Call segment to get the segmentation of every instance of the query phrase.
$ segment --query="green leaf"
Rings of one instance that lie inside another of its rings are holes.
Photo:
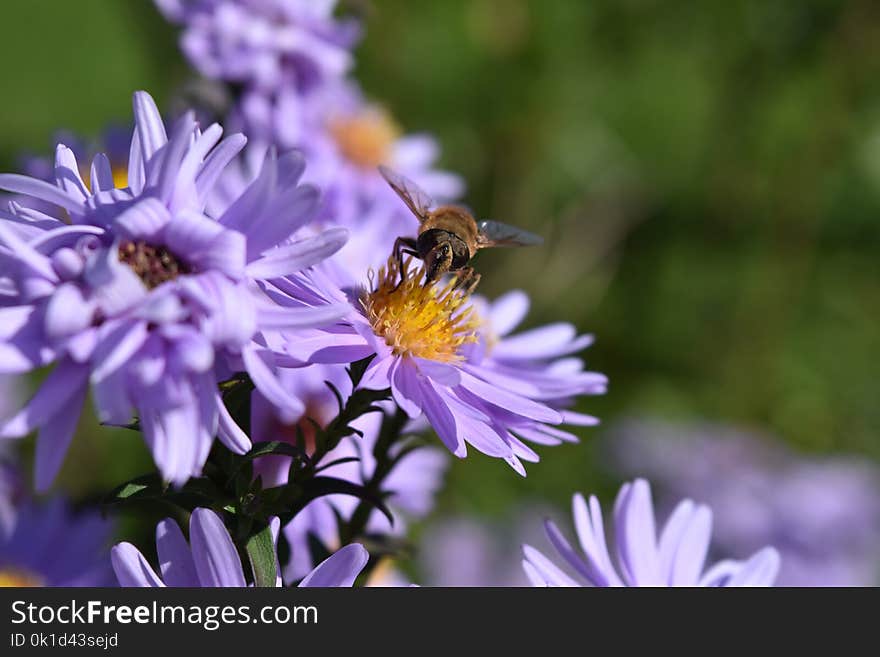
[[[135,478],[121,485],[106,495],[103,501],[106,504],[113,504],[122,503],[130,500],[161,496],[164,491],[165,487],[159,475],[155,474],[151,474]]]
[[[227,504],[228,496],[210,480],[204,477],[190,479],[182,488],[176,489],[162,481],[157,473],[136,478],[119,486],[106,496],[102,502],[106,505],[121,505],[148,502],[158,502],[172,504],[189,511],[199,506],[210,507]]]
[[[351,364],[347,369],[354,391],[360,383],[369,365],[375,357],[375,353],[365,358]]]
[[[249,538],[246,543],[246,549],[254,576],[254,584],[258,587],[275,587],[279,573],[274,543],[270,526],[266,523],[260,530]]]
[[[101,426],[111,427],[125,429],[137,432],[142,432],[142,430],[139,419],[135,418],[131,422],[127,423],[101,422]]]
[[[262,456],[275,455],[288,456],[308,461],[308,456],[304,450],[300,447],[284,441],[271,441],[254,443],[251,450],[241,457],[245,460],[249,461]]]
[[[341,394],[337,387],[333,383],[329,381],[324,381],[325,384],[330,390],[334,396],[337,402],[338,413],[342,413],[345,403]]]
[[[346,463],[353,462],[357,462],[361,460],[359,457],[344,457],[336,459],[323,464],[315,470],[315,473],[318,473],[334,466],[339,465]]]

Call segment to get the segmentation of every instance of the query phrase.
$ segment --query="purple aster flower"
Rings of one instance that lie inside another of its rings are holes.
[[[282,384],[305,403],[306,409],[302,418],[294,424],[285,424],[278,419],[265,399],[258,393],[254,394],[251,413],[252,436],[255,441],[280,440],[296,443],[298,426],[304,439],[307,453],[313,449],[313,427],[307,417],[324,426],[336,416],[337,401],[324,382],[329,381],[345,396],[351,394],[351,383],[344,367],[337,365],[314,365],[303,369],[283,372],[281,378]],[[410,452],[401,458],[383,483],[383,490],[389,492],[386,501],[396,519],[393,527],[383,514],[374,510],[370,515],[366,528],[369,533],[402,536],[406,533],[408,519],[422,518],[432,509],[435,495],[441,484],[443,475],[448,465],[448,458],[443,450],[425,447]],[[309,545],[310,533],[330,550],[340,547],[338,518],[349,519],[360,502],[357,498],[345,495],[331,495],[318,498],[310,503],[282,529],[291,547],[291,560],[284,567],[284,579],[289,582],[303,577],[314,565]],[[359,418],[351,424],[363,433],[362,437],[346,439],[324,457],[326,463],[345,458],[354,458],[358,460],[334,465],[324,470],[323,474],[360,484],[369,482],[377,467],[373,453],[382,420],[380,414],[372,413]],[[264,487],[286,483],[291,458],[282,456],[267,456],[255,461],[255,474],[261,475]],[[403,434],[411,433],[423,427],[409,425]],[[404,443],[398,443],[391,455],[404,447]]]
[[[523,566],[529,578],[535,586],[762,586],[772,586],[779,568],[779,556],[775,549],[766,546],[744,562],[730,560],[719,562],[706,571],[705,564],[711,538],[712,514],[708,507],[686,500],[679,503],[657,537],[650,487],[646,480],[638,479],[621,487],[614,509],[616,563],[612,559],[607,546],[602,512],[596,497],[592,495],[588,503],[580,493],[573,497],[573,513],[577,536],[582,553],[578,553],[552,521],[546,521],[545,528],[550,541],[574,576],[570,575],[533,547],[525,544]]]
[[[334,18],[335,0],[156,0],[156,4],[170,21],[183,25],[181,47],[192,65],[206,77],[239,83],[264,91],[290,88],[303,92],[327,79],[346,75],[353,63],[351,49],[360,36],[360,27],[357,21]]]
[[[658,487],[661,506],[667,508],[673,498],[687,496],[704,500],[714,511],[713,551],[721,556],[747,552],[766,544],[773,544],[783,557],[778,584],[786,586],[876,586],[880,569],[880,471],[866,460],[843,456],[823,457],[797,455],[770,437],[719,425],[675,425],[658,421],[630,420],[613,427],[606,443],[615,467],[626,474],[641,473],[651,478]]]
[[[25,493],[19,473],[10,463],[0,462],[0,587],[7,586],[108,586],[114,584],[107,560],[107,553],[112,532],[112,524],[93,511],[74,512],[63,498],[55,497],[42,503],[29,499]]]
[[[217,383],[244,370],[283,418],[299,418],[304,404],[281,387],[275,372],[280,365],[301,365],[272,348],[273,332],[325,324],[347,311],[343,305],[311,307],[288,298],[271,281],[321,261],[341,247],[347,237],[344,229],[334,229],[292,242],[288,239],[312,218],[318,205],[318,190],[298,183],[305,166],[301,154],[267,155],[259,176],[222,214],[206,212],[206,201],[220,173],[246,142],[242,135],[231,135],[218,144],[222,130],[216,123],[202,133],[189,113],[177,121],[169,139],[151,96],[141,91],[134,96],[135,125],[127,176],[129,187],[117,189],[107,158],[98,154],[91,164],[91,190],[82,181],[74,154],[62,144],[57,148],[55,184],[15,174],[0,174],[0,187],[58,205],[68,213],[70,224],[18,205],[0,214],[0,257],[4,264],[0,282],[0,372],[24,373],[54,362],[56,366],[25,408],[0,424],[0,438],[21,437],[38,428],[35,484],[44,490],[58,473],[90,383],[101,422],[127,425],[134,409],[146,441],[164,478],[177,484],[200,472],[215,436],[237,454],[249,450],[250,440],[229,416],[218,393]]]
[[[488,312],[489,322],[479,317],[479,304],[471,304],[467,295],[454,288],[454,279],[445,284],[423,286],[424,267],[409,266],[403,281],[393,256],[375,277],[369,289],[352,292],[356,307],[341,323],[285,343],[285,350],[297,359],[315,362],[352,362],[374,354],[360,385],[373,389],[391,388],[394,401],[412,418],[425,417],[446,447],[457,456],[465,457],[468,444],[487,455],[502,458],[521,475],[526,474],[521,460],[536,462],[539,457],[523,440],[550,445],[577,439],[574,435],[558,429],[558,424],[593,425],[596,418],[557,408],[578,395],[604,393],[607,383],[604,375],[583,371],[581,360],[568,356],[584,348],[592,338],[577,335],[572,325],[553,325],[516,336],[507,336],[528,304],[521,292],[503,299]],[[305,287],[319,291],[327,301],[338,301],[346,296],[333,282],[333,277],[316,270],[287,279],[292,291]]]
[[[169,518],[157,524],[156,543],[160,566],[158,574],[140,551],[129,542],[118,543],[111,551],[112,567],[122,587],[244,587],[248,585],[239,555],[230,535],[219,516],[208,508],[196,508],[190,516],[188,544],[178,524]],[[300,583],[299,587],[351,587],[369,559],[369,553],[359,544],[350,544],[340,549],[311,571]],[[276,542],[280,523],[277,518],[273,518],[271,525]],[[281,586],[280,576],[275,585]]]

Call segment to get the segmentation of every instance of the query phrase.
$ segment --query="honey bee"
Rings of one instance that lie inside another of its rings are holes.
[[[403,258],[404,253],[420,258],[425,264],[425,286],[447,273],[453,273],[457,275],[456,287],[471,293],[476,287],[481,277],[468,264],[479,250],[490,247],[539,245],[544,242],[540,236],[506,224],[490,220],[477,221],[468,209],[454,205],[443,205],[436,207],[431,197],[412,181],[384,166],[380,166],[378,171],[421,223],[417,238],[399,237],[395,240],[394,253],[398,261],[402,281],[406,273]]]

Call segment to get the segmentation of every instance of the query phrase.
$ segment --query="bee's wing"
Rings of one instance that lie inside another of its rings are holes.
[[[533,233],[503,223],[490,220],[480,220],[478,224],[477,248],[482,248],[504,246],[535,246],[543,243],[543,238]]]
[[[420,221],[424,221],[427,217],[430,209],[434,203],[430,196],[415,183],[403,176],[384,166],[378,166],[379,172],[397,194],[406,204],[413,213],[418,217]]]

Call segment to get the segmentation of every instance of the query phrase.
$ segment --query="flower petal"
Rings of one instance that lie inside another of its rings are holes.
[[[88,388],[84,385],[74,386],[74,392],[66,402],[49,418],[42,425],[37,439],[35,459],[35,488],[42,493],[49,488],[54,480],[62,464],[72,438],[76,429]]]
[[[0,189],[29,196],[61,207],[71,212],[81,213],[83,209],[82,202],[72,197],[56,186],[46,181],[18,174],[0,174]]]
[[[489,312],[489,322],[495,335],[502,337],[507,335],[519,325],[528,313],[530,302],[528,295],[520,290],[513,290],[497,298],[491,305]]]
[[[356,543],[352,543],[343,547],[322,562],[301,581],[299,587],[352,587],[354,582],[369,560],[369,554],[363,546]]]
[[[669,573],[669,584],[673,586],[696,586],[699,581],[710,545],[712,524],[712,515],[708,507],[701,505],[695,508],[688,519],[674,552]],[[661,539],[661,560],[663,557],[662,537]]]
[[[81,204],[91,195],[81,178],[79,171],[79,166],[72,150],[63,144],[57,144],[56,151],[54,175],[57,186],[65,191],[69,197],[77,199]]]
[[[319,263],[337,252],[346,242],[348,238],[348,230],[341,227],[329,229],[315,236],[298,241],[292,244],[269,250],[264,256],[247,265],[246,271],[249,276],[258,279],[267,279],[286,276]]]
[[[145,322],[122,323],[101,341],[96,349],[93,360],[93,369],[91,375],[92,384],[97,384],[128,362],[144,343],[149,335],[149,331]]]
[[[115,188],[115,182],[110,162],[107,156],[103,153],[97,153],[92,161],[90,171],[90,186],[94,192],[107,191],[111,190]]]
[[[548,406],[544,405],[485,382],[466,372],[461,372],[461,386],[472,393],[490,403],[516,414],[541,422],[547,422],[553,424],[559,424],[563,421],[561,414]]]
[[[622,586],[623,583],[612,563],[607,545],[602,512],[598,500],[595,496],[591,496],[589,506],[581,494],[576,494],[573,498],[572,507],[576,531],[581,548],[586,556],[592,575],[590,579],[598,586]]]
[[[247,346],[242,351],[242,357],[247,370],[260,393],[275,406],[279,413],[279,419],[285,422],[290,423],[297,421],[305,411],[305,407],[302,401],[287,391],[278,380],[268,363],[266,359],[271,358],[271,354],[264,351],[259,351],[252,346]]]
[[[529,545],[523,545],[522,547],[525,558],[541,576],[548,586],[555,587],[579,587],[579,584],[560,569],[538,550]]]
[[[190,521],[190,538],[194,563],[201,585],[205,587],[242,587],[246,586],[240,559],[230,536],[218,515],[206,508],[198,508],[193,511]]]
[[[213,188],[217,180],[224,170],[246,144],[247,140],[244,135],[237,133],[227,137],[205,158],[204,162],[195,179],[196,188],[200,199],[200,206],[204,207],[210,192]]]
[[[123,542],[118,544],[111,549],[111,564],[121,587],[164,587],[165,585],[153,570],[145,558],[135,546],[127,542]]]
[[[70,336],[89,327],[92,323],[95,309],[94,302],[85,298],[79,286],[72,283],[64,283],[58,287],[47,303],[45,319],[46,335],[51,339],[55,339]]]
[[[156,532],[156,544],[162,578],[167,586],[178,587],[199,587],[199,581],[191,551],[178,524],[170,518],[166,518],[157,525]]]
[[[659,553],[658,553],[654,514],[649,484],[644,480],[638,479],[622,488],[615,506],[615,527],[617,538],[617,546],[623,568],[630,586],[660,586],[665,584],[660,575]]]
[[[278,330],[304,328],[316,328],[338,321],[351,311],[351,306],[346,303],[338,303],[321,306],[292,308],[287,308],[279,306],[266,306],[257,308],[257,321],[261,329],[266,330],[271,329]]]
[[[254,258],[274,246],[286,240],[315,216],[319,207],[320,191],[312,185],[300,185],[283,191],[275,195],[263,211],[261,216],[255,218],[248,227],[248,259]]]
[[[753,587],[767,587],[773,584],[778,574],[781,559],[778,552],[773,547],[766,547],[755,554],[743,565],[738,572],[734,573],[726,586]]]
[[[167,136],[161,116],[152,97],[146,91],[136,91],[133,98],[133,107],[141,157],[149,175],[150,167],[150,161],[156,152],[167,143]]]
[[[47,418],[52,418],[73,398],[86,387],[88,372],[87,366],[77,364],[69,360],[62,360],[46,378],[34,396],[20,412],[0,425],[0,438],[23,437],[45,422]]]
[[[146,197],[127,208],[114,219],[114,226],[118,234],[129,240],[156,240],[161,231],[171,220],[171,216],[164,204],[159,199],[152,197]]]
[[[251,439],[248,436],[237,424],[230,414],[222,400],[218,394],[217,399],[218,419],[219,417],[218,436],[219,440],[229,449],[234,453],[239,454],[244,454],[251,449],[252,445]]]

